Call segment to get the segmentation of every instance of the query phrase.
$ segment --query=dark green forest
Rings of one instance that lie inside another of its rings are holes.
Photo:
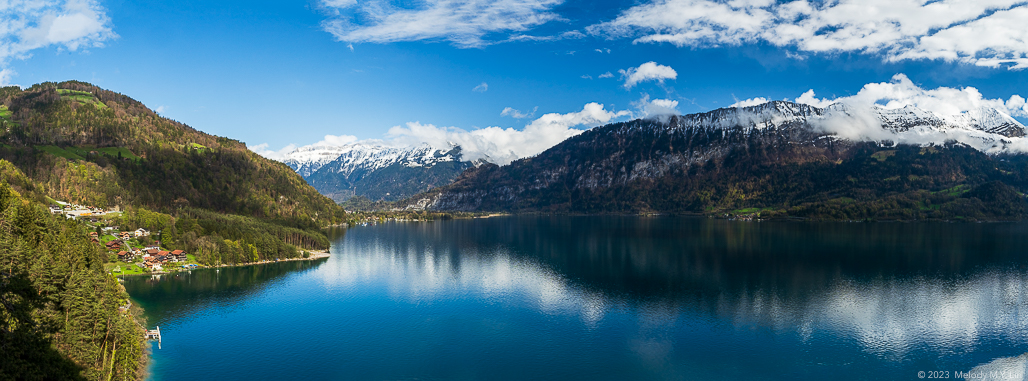
[[[115,277],[107,273],[103,266],[105,254],[100,246],[91,243],[83,226],[75,222],[51,215],[42,205],[23,198],[4,183],[0,184],[0,329],[0,379],[21,380],[52,380],[75,379],[104,380],[137,380],[144,375],[146,360],[146,346],[143,327],[137,322],[138,308],[128,308],[128,295]]]

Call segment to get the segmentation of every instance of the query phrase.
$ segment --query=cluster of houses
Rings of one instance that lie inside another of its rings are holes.
[[[124,242],[132,238],[137,238],[149,236],[150,232],[142,227],[134,231],[122,231],[117,234],[118,239],[113,240],[106,243],[108,250],[116,250],[120,248],[120,246],[124,245]],[[92,242],[100,243],[99,234],[95,232],[91,232],[90,235]],[[112,230],[117,230],[117,227],[109,227],[100,229],[105,232]]]
[[[69,219],[87,219],[95,223],[101,217],[112,211],[118,210],[107,210],[102,208],[65,203],[61,203],[59,204],[53,204],[49,205],[49,211],[53,214],[60,214]]]
[[[159,271],[163,270],[163,266],[170,262],[186,262],[188,258],[184,250],[165,251],[154,248],[148,248],[141,254],[143,261],[137,264],[138,266],[149,269],[152,271]],[[123,256],[128,257],[129,253],[125,252],[119,252],[119,258],[120,260]],[[123,259],[123,261],[129,262],[131,259]]]
[[[142,248],[133,248],[127,243],[127,239],[149,236],[150,232],[142,228],[135,231],[122,231],[115,235],[119,238],[109,241],[104,244],[107,250],[113,252],[117,252],[117,256],[119,260],[127,263],[131,263],[137,259],[143,260],[136,265],[155,271],[159,271],[163,270],[163,266],[170,262],[184,262],[188,261],[186,252],[182,250],[167,251],[161,250],[159,240]],[[93,242],[99,243],[100,242],[97,232],[91,232],[90,235]]]

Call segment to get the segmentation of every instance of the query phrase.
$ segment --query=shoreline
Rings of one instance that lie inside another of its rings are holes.
[[[235,264],[224,264],[212,266],[199,266],[194,269],[185,269],[174,271],[167,271],[153,272],[138,274],[125,274],[115,275],[118,277],[139,276],[165,275],[184,271],[188,271],[198,269],[215,269],[227,267],[236,267],[256,265],[292,261],[304,261],[321,259],[331,257],[329,250],[307,250],[310,254],[310,256],[306,258],[301,257],[295,258],[290,258],[275,260],[269,260],[256,262]]]
[[[310,253],[310,256],[306,258],[301,257],[295,258],[290,258],[275,260],[270,260],[237,264],[223,264],[215,266],[207,266],[202,268],[211,268],[234,267],[255,265],[291,261],[296,261],[313,260],[330,257],[329,250],[304,250]]]

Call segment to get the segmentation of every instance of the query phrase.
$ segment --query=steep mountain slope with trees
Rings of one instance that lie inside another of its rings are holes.
[[[344,221],[345,215],[339,206],[316,191],[284,164],[265,159],[249,150],[241,142],[200,132],[188,126],[162,117],[130,97],[81,82],[40,83],[24,90],[9,86],[0,91],[0,120],[0,158],[11,163],[32,181],[39,202],[46,202],[45,197],[99,207],[119,207],[130,212],[141,210],[166,215],[165,222],[139,226],[164,231],[161,238],[168,247],[179,248],[214,247],[204,257],[212,264],[231,262],[219,254],[235,247],[256,247],[256,253],[231,257],[247,261],[297,256],[296,248],[327,249],[327,240],[318,228]],[[232,222],[228,225],[214,223],[178,224],[173,221],[182,215],[189,221],[203,215],[210,221]],[[271,236],[279,242],[271,243],[257,231],[282,231],[293,228],[298,231]],[[221,214],[238,215],[227,220],[213,217]],[[280,228],[255,228],[261,224],[272,224]]]
[[[344,221],[346,216],[340,206],[320,194],[284,164],[261,158],[237,141],[207,134],[160,116],[129,97],[78,81],[39,84],[26,89],[7,87],[0,89],[0,318],[0,379],[58,379],[127,380],[143,378],[146,363],[144,332],[123,288],[103,267],[109,256],[101,245],[91,242],[83,223],[50,213],[45,205],[57,200],[123,211],[105,222],[125,230],[144,228],[158,232],[162,248],[186,250],[205,264],[242,263],[301,256],[301,249],[326,249],[330,243],[321,228]]]
[[[128,295],[114,277],[106,272],[103,265],[106,254],[100,246],[91,243],[83,227],[77,223],[49,213],[43,206],[22,197],[4,182],[0,182],[0,355],[0,379],[25,380],[37,379],[44,380],[78,379],[103,380],[135,380],[143,377],[146,360],[144,331],[133,315],[139,311],[128,307]]]
[[[595,213],[684,213],[853,220],[872,219],[945,219],[1016,220],[1026,217],[1023,191],[1028,189],[1028,159],[1023,155],[988,155],[967,145],[953,142],[924,145],[895,144],[890,142],[860,142],[840,138],[818,127],[811,121],[833,111],[781,101],[750,109],[721,109],[710,113],[671,117],[667,120],[638,120],[591,129],[532,158],[523,159],[506,166],[485,165],[468,170],[453,184],[414,197],[400,204],[408,208],[437,210]],[[1024,136],[1024,128],[1004,119],[989,126],[969,125],[968,130],[1003,132],[995,137],[998,143],[1011,136]],[[893,118],[903,122],[885,127],[905,131],[925,122]]]

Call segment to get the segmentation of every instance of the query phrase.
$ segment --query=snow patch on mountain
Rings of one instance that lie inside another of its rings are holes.
[[[287,154],[283,162],[292,168],[303,177],[307,178],[320,170],[324,169],[347,177],[357,170],[372,171],[388,167],[395,164],[413,168],[420,167],[431,167],[442,162],[462,161],[461,148],[454,145],[450,150],[437,149],[426,144],[406,147],[397,147],[381,144],[361,142],[338,146],[313,146],[301,147]]]
[[[291,152],[287,153],[282,161],[295,171],[305,178],[309,176],[326,164],[330,163],[349,150],[348,146],[323,146],[318,145],[301,147]]]
[[[670,131],[703,130],[718,130],[725,131],[733,129],[755,130],[793,128],[814,129],[843,139],[920,145],[941,144],[947,141],[958,141],[990,154],[1009,152],[1028,152],[1025,126],[1005,112],[989,107],[982,107],[952,115],[944,115],[909,105],[893,109],[881,105],[857,106],[847,103],[836,103],[824,108],[786,101],[770,101],[753,106],[725,108],[702,113],[679,116],[661,124]],[[288,153],[283,161],[306,179],[323,168],[347,177],[356,171],[369,172],[398,164],[408,167],[431,167],[439,162],[464,161],[462,147],[449,142],[450,149],[440,149],[426,143],[410,146],[396,146],[374,141],[367,141],[335,146],[322,145],[302,147]],[[488,157],[475,163],[492,162]]]
[[[1028,143],[1025,126],[1005,112],[989,107],[981,107],[951,115],[944,115],[912,106],[891,108],[879,105],[857,106],[846,103],[836,103],[824,108],[785,101],[771,101],[753,106],[724,108],[705,113],[693,114],[676,117],[665,126],[670,131],[727,131],[740,129],[748,133],[762,130],[797,128],[810,129],[844,139],[856,141],[874,141],[891,144],[931,145],[954,141],[963,143],[989,154],[996,154],[1008,152],[1028,152]]]
[[[375,171],[396,164],[411,168],[422,167],[431,167],[442,162],[462,161],[460,147],[455,147],[447,151],[435,148],[426,144],[410,147],[394,147],[360,143],[339,147],[340,154],[331,162],[326,164],[326,169],[344,176],[349,176],[357,170]]]

